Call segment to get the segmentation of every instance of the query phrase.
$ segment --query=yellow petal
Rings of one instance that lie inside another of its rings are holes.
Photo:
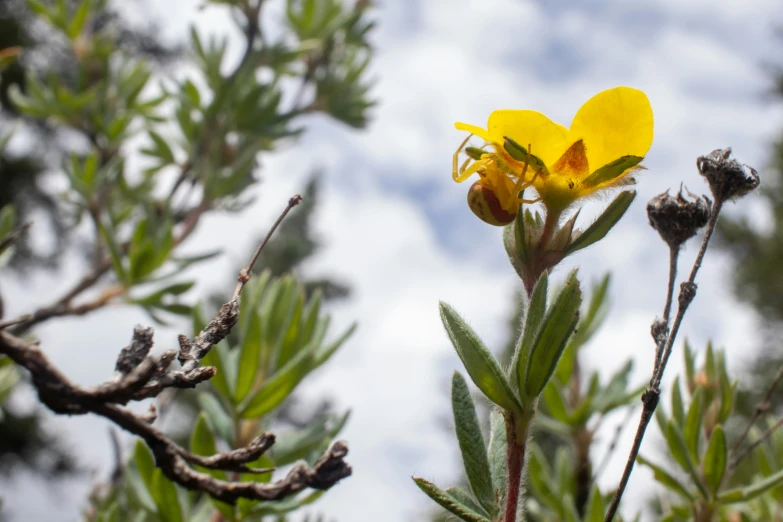
[[[456,130],[466,131],[478,136],[488,142],[491,142],[492,140],[489,133],[485,130],[477,126],[459,122],[455,123]]]
[[[552,121],[544,115],[538,112],[530,110],[499,110],[494,112],[489,116],[488,129],[493,141],[502,144],[504,136],[508,136],[525,148],[531,145],[530,153],[542,159],[546,165],[551,165],[559,158],[572,142],[568,142],[568,129]]]
[[[653,137],[653,114],[648,98],[642,91],[627,87],[617,87],[599,93],[586,102],[576,114],[571,125],[569,140],[572,143],[582,138],[586,147],[589,166],[594,171],[616,159],[626,155],[645,156],[652,143]]]

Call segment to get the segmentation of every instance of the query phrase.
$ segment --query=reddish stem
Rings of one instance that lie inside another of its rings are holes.
[[[517,432],[513,418],[507,418],[506,423],[507,445],[507,457],[508,479],[504,522],[516,522],[518,509],[518,504],[520,493],[524,463],[526,442],[520,443],[517,442]]]

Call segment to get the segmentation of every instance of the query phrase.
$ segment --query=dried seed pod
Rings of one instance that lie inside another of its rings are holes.
[[[716,200],[721,203],[730,199],[741,197],[758,187],[760,180],[756,170],[730,158],[732,148],[716,149],[708,155],[699,157],[696,162],[699,173],[707,179],[711,191]]]
[[[647,212],[650,225],[657,231],[665,242],[672,248],[677,248],[683,243],[695,235],[699,228],[703,227],[709,221],[711,202],[705,197],[696,197],[692,200],[685,197],[681,191],[675,196],[671,196],[668,191],[651,199],[647,206]]]

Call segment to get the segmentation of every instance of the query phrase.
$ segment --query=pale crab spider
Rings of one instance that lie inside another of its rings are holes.
[[[456,151],[453,156],[452,175],[454,180],[460,183],[477,171],[482,178],[486,175],[480,171],[483,165],[477,161],[468,169],[468,163],[475,158],[469,157],[459,166],[458,156],[464,149],[473,134],[469,134]],[[525,182],[525,177],[530,161],[529,154],[531,154],[531,143],[528,146],[528,156],[525,160],[523,170],[515,184],[512,193],[517,195],[528,187],[532,186],[539,175],[539,171],[536,171],[533,177],[529,182]],[[533,204],[542,200],[542,197],[532,200],[517,197],[517,205],[524,204]],[[505,173],[508,170],[502,168]],[[481,149],[486,146],[486,143]]]

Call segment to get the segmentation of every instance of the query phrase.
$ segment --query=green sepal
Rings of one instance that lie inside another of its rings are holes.
[[[639,156],[627,155],[619,158],[600,168],[592,173],[581,182],[584,187],[594,187],[606,182],[611,181],[619,177],[629,169],[639,164],[644,158]]]
[[[565,256],[569,255],[590,245],[604,238],[607,234],[622,217],[633,201],[636,195],[636,191],[624,191],[619,194],[609,205],[599,217],[586,229],[579,234],[575,234],[571,242],[565,249]]]

